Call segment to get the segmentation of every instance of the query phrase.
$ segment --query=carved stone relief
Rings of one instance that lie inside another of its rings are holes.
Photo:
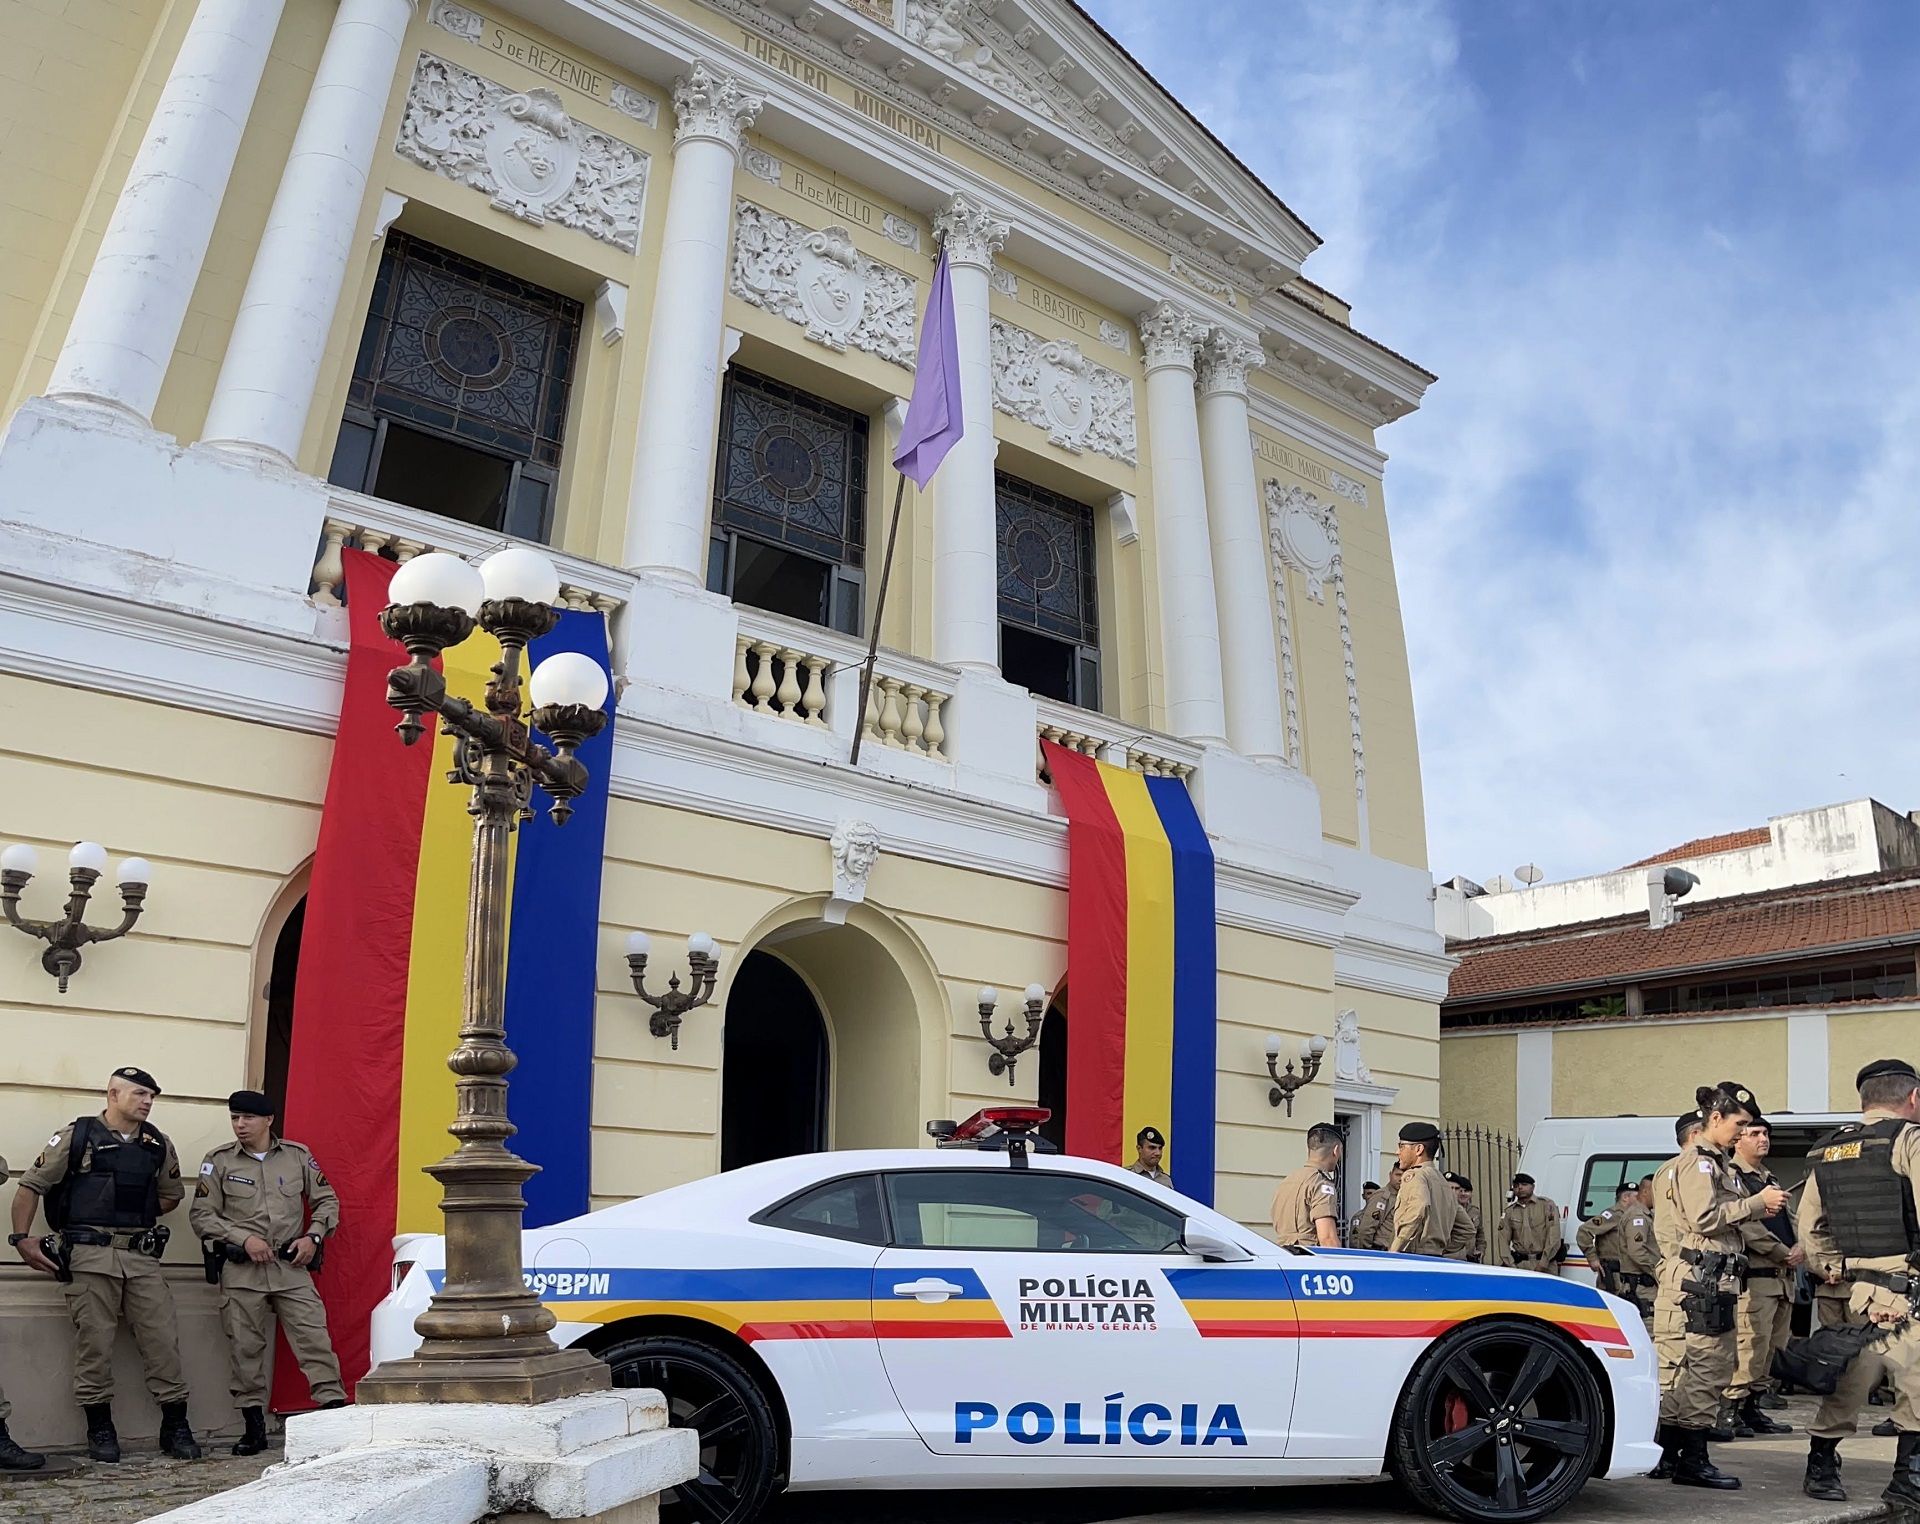
[[[1013,272],[1002,267],[996,266],[989,273],[989,284],[993,290],[1012,299],[1017,299],[1019,292],[1018,280]]]
[[[1176,253],[1169,256],[1169,271],[1203,292],[1221,298],[1230,304],[1234,303],[1234,290],[1230,283],[1216,279],[1195,268]]]
[[[555,92],[539,87],[521,94],[425,52],[420,54],[395,150],[403,157],[465,185],[490,194],[493,207],[537,226],[552,220],[631,253],[635,253],[650,160],[645,152],[571,119]]]
[[[1130,354],[1131,349],[1130,335],[1125,327],[1108,319],[1101,319],[1099,327],[1099,337],[1102,343],[1121,352]]]
[[[830,841],[833,866],[832,892],[822,918],[831,924],[844,924],[851,906],[864,903],[868,880],[880,856],[880,840],[876,828],[866,820],[842,819],[836,825]]]
[[[1299,702],[1287,570],[1290,566],[1304,577],[1308,596],[1324,604],[1326,584],[1332,583],[1342,652],[1356,795],[1363,839],[1366,832],[1366,776],[1363,737],[1349,606],[1345,586],[1338,517],[1335,507],[1307,489],[1268,478],[1264,490],[1280,646],[1289,759],[1296,768],[1301,765]]]
[[[1329,471],[1331,489],[1338,495],[1364,508],[1368,501],[1365,485],[1336,471]]]
[[[659,103],[655,98],[624,83],[616,82],[611,86],[609,100],[614,109],[650,127],[656,126],[658,122]]]
[[[1136,417],[1130,380],[1087,359],[1072,340],[1048,340],[996,318],[990,326],[995,408],[1047,431],[1050,443],[1074,453],[1089,450],[1132,465],[1137,463]]]
[[[743,300],[801,325],[807,338],[841,353],[851,346],[910,369],[914,366],[916,335],[915,283],[908,275],[858,252],[846,227],[833,226],[816,232],[748,201],[736,205],[736,236],[729,289]]]
[[[1339,1011],[1336,1015],[1334,1036],[1335,1046],[1335,1078],[1366,1084],[1374,1083],[1372,1074],[1361,1053],[1361,1036],[1357,1012],[1351,1009]]]
[[[762,148],[747,145],[742,147],[740,159],[741,167],[750,174],[777,187],[781,185],[784,166],[781,160]]]
[[[1056,115],[1046,92],[1032,84],[993,47],[969,36],[962,23],[971,18],[969,0],[907,0],[904,32],[910,42],[917,43],[962,72],[1047,117]]]
[[[429,13],[429,22],[469,42],[480,42],[484,23],[479,14],[453,0],[434,0]]]
[[[882,221],[882,234],[889,240],[917,253],[921,250],[922,242],[920,226],[911,220],[890,212],[885,212]]]

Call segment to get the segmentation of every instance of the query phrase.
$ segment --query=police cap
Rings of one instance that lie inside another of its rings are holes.
[[[1534,1177],[1526,1173],[1516,1173],[1512,1178],[1511,1184],[1515,1186],[1522,1184],[1532,1185],[1536,1184]]]
[[[1454,1172],[1446,1172],[1444,1178],[1451,1184],[1460,1189],[1470,1192],[1474,1189],[1470,1178]]]
[[[1910,1062],[1895,1057],[1873,1061],[1860,1069],[1856,1076],[1855,1089],[1859,1089],[1872,1079],[1884,1076],[1898,1076],[1920,1084],[1920,1074]]]
[[[1403,1125],[1399,1131],[1398,1137],[1401,1142],[1432,1146],[1438,1144],[1441,1136],[1438,1128],[1432,1123],[1423,1121],[1412,1121]]]
[[[276,1113],[267,1096],[262,1092],[250,1090],[239,1090],[229,1096],[228,1109],[231,1114],[272,1118]]]
[[[1680,1114],[1675,1123],[1675,1137],[1678,1144],[1684,1146],[1690,1133],[1700,1128],[1705,1120],[1699,1109]]]
[[[1377,1191],[1381,1188],[1378,1182],[1369,1180],[1363,1183],[1363,1193],[1367,1191]]]
[[[1165,1139],[1162,1133],[1156,1128],[1150,1125],[1140,1129],[1136,1136],[1136,1144],[1150,1144],[1165,1147]]]
[[[1763,1117],[1761,1109],[1751,1090],[1738,1082],[1730,1081],[1722,1081],[1714,1088],[1719,1092],[1734,1099],[1747,1111],[1754,1122],[1762,1121]]]
[[[123,1080],[151,1091],[157,1096],[161,1094],[161,1089],[153,1077],[146,1071],[136,1066],[124,1066],[114,1070],[111,1078]]]

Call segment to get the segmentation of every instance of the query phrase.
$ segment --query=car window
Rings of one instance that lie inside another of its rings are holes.
[[[1045,1252],[1155,1253],[1178,1251],[1185,1222],[1180,1213],[1118,1186],[1086,1177],[1042,1171],[1003,1168],[990,1171],[948,1169],[890,1174],[884,1177],[895,1245],[909,1247],[1027,1250]]]
[[[825,1182],[756,1215],[753,1220],[764,1225],[865,1244],[884,1245],[886,1238],[877,1183],[873,1176],[865,1175]]]
[[[1600,1155],[1588,1159],[1577,1209],[1579,1219],[1585,1221],[1614,1206],[1622,1183],[1636,1184],[1644,1177],[1655,1174],[1670,1156],[1651,1158],[1640,1156]]]

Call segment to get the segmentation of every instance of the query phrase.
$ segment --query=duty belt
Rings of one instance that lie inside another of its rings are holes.
[[[1847,1272],[1850,1278],[1856,1281],[1886,1289],[1903,1296],[1911,1295],[1920,1290],[1920,1277],[1910,1272],[1887,1272],[1855,1268]]]
[[[1779,1273],[1778,1268],[1764,1267],[1756,1267],[1750,1266],[1746,1272],[1749,1280],[1758,1279],[1779,1279]]]

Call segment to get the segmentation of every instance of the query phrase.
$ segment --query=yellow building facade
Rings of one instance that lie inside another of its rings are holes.
[[[1036,1053],[1010,1089],[988,1072],[975,991],[1066,981],[1067,827],[1036,750],[1041,737],[1191,787],[1218,860],[1217,1203],[1255,1224],[1316,1120],[1350,1126],[1353,1193],[1401,1119],[1438,1115],[1438,1010],[1450,964],[1432,924],[1417,748],[1376,430],[1416,407],[1431,376],[1353,328],[1347,306],[1299,273],[1319,239],[1068,0],[649,0],[609,5],[560,0],[80,0],[0,18],[14,89],[0,105],[0,375],[7,383],[0,477],[0,837],[52,861],[81,839],[156,865],[145,915],[57,992],[32,940],[0,930],[5,1154],[15,1176],[124,1062],[148,1067],[166,1089],[155,1116],[189,1165],[225,1136],[228,1091],[285,1082],[287,1012],[303,903],[324,801],[345,660],[341,552],[479,554],[517,538],[549,547],[569,606],[605,614],[620,697],[600,909],[591,1192],[604,1205],[718,1170],[737,1098],[783,1084],[724,1047],[736,977],[782,980],[820,1051],[804,1146],[924,1145],[924,1124],[1051,1084]],[[897,438],[935,259],[950,257],[967,433],[925,493],[907,489],[884,614],[877,611]],[[20,1267],[0,1271],[0,1366],[23,1442],[74,1441],[66,1328],[55,1288]],[[696,930],[720,945],[720,988],[672,1047],[651,1035],[622,953],[637,929],[670,967]],[[214,1307],[182,1229],[172,1249],[198,1425],[231,1422]],[[1264,1041],[1333,1036],[1327,1069],[1286,1114],[1269,1104]],[[122,1433],[152,1432],[125,1349]],[[856,669],[879,619],[878,691],[860,713]],[[54,915],[59,872],[40,874],[21,913]],[[851,831],[879,845],[869,872],[835,848]]]

